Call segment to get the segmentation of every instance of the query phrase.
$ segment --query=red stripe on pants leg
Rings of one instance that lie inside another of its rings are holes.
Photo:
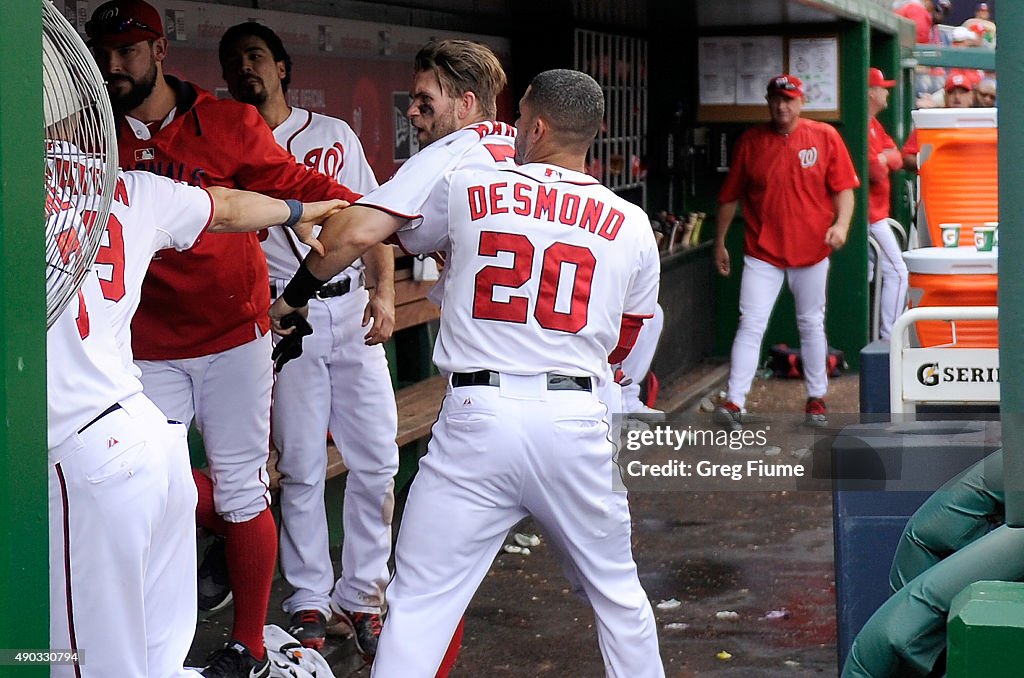
[[[460,621],[454,633],[451,641],[447,649],[435,678],[447,678],[450,671],[454,666],[460,650],[464,629],[464,616]]]

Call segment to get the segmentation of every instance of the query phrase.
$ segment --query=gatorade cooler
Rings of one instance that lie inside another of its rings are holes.
[[[961,223],[960,247],[973,245],[973,228],[989,221],[998,221],[997,134],[997,116],[995,108],[947,109],[918,109],[912,113],[920,144],[919,173],[921,207],[918,217],[919,231],[928,233],[930,244],[941,244],[940,223]]]
[[[955,248],[930,247],[911,250],[903,253],[909,272],[909,289],[910,307],[929,306],[997,306],[998,269],[997,265],[998,247],[988,252],[978,252],[974,246]],[[956,321],[956,346],[967,348],[990,348],[998,346],[997,320],[980,321]],[[948,321],[919,321],[915,328],[920,347],[948,345],[953,343],[953,327]]]

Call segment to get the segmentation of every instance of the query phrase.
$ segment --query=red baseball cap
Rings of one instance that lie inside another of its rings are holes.
[[[94,11],[90,20],[85,25],[89,45],[100,43],[131,44],[163,37],[164,33],[160,13],[152,6],[143,0],[111,0],[102,4]]]
[[[955,73],[947,78],[945,85],[945,90],[947,93],[952,91],[957,88],[961,88],[971,92],[974,87],[974,83],[971,78],[961,73]]]
[[[771,79],[768,84],[766,96],[781,95],[793,99],[804,97],[804,92],[802,88],[803,83],[798,77],[786,74],[782,74]]]
[[[886,80],[882,71],[877,68],[869,68],[869,78],[868,87],[879,87],[890,88],[896,85],[896,80]]]

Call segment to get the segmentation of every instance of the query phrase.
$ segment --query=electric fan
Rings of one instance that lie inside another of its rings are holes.
[[[51,325],[78,291],[84,278],[93,265],[104,235],[117,177],[117,151],[114,121],[104,82],[86,46],[78,34],[49,0],[43,0],[42,7],[44,137],[46,209],[46,264],[47,328]]]

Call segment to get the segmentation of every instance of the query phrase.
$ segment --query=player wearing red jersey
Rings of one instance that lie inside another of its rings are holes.
[[[854,204],[853,188],[859,185],[849,153],[838,132],[828,124],[800,118],[804,95],[801,81],[793,75],[780,75],[769,81],[766,94],[771,122],[748,129],[737,141],[729,174],[720,190],[714,257],[719,274],[729,276],[732,264],[724,241],[741,199],[745,224],[744,263],[739,302],[740,321],[732,349],[727,398],[714,412],[715,421],[730,428],[740,428],[745,400],[756,370],[764,333],[784,279],[794,295],[808,399],[805,410],[807,425],[827,425],[825,399],[827,388],[826,362],[827,350],[824,321],[829,254],[846,243]]]
[[[255,234],[210,234],[189,251],[163,251],[151,266],[133,326],[133,349],[147,395],[173,420],[195,421],[203,436],[213,477],[215,509],[226,522],[226,557],[236,600],[232,640],[205,671],[210,678],[268,671],[261,638],[276,555],[276,527],[271,515],[266,463],[269,445],[269,414],[272,377],[266,309],[270,302],[266,262]],[[254,108],[235,102],[215,99],[211,94],[162,72],[168,45],[158,10],[142,0],[113,0],[98,6],[85,30],[117,114],[120,163],[123,169],[142,169],[198,185],[251,189],[274,197],[313,200],[336,198],[354,200],[358,195],[319,173],[307,171],[282,149]]]
[[[879,69],[872,67],[869,71],[869,123],[868,152],[869,208],[868,220],[870,233],[880,248],[876,274],[881,276],[879,337],[884,340],[889,338],[892,325],[896,317],[902,313],[905,307],[908,281],[908,270],[902,256],[902,252],[888,221],[890,214],[890,172],[898,170],[902,167],[902,157],[898,147],[877,118],[877,114],[888,106],[889,89],[897,84],[892,80],[886,80]]]

